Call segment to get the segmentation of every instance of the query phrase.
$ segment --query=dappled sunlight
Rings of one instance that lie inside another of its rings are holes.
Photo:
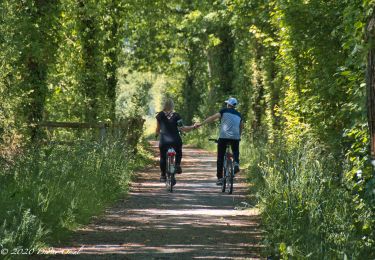
[[[178,216],[182,215],[182,216],[186,215],[191,216],[218,216],[216,217],[224,216],[222,217],[229,216],[244,215],[248,215],[250,216],[254,214],[254,212],[250,210],[238,211],[234,211],[231,209],[226,210],[222,209],[208,209],[202,208],[204,209],[191,209],[167,210],[155,209],[135,210],[131,211],[135,213],[145,214],[150,215],[148,214],[159,215],[163,215],[172,216],[170,215]],[[239,214],[236,213],[238,212]]]
[[[119,245],[112,244],[106,245],[90,245],[86,246],[82,252],[85,254],[93,254],[98,255],[111,254],[115,254],[138,255],[136,256],[151,254],[162,254],[165,256],[172,255],[170,256],[175,256],[175,254],[180,253],[181,257],[184,257],[184,253],[194,253],[198,255],[193,258],[198,259],[243,259],[244,256],[247,259],[251,259],[248,257],[253,257],[256,255],[249,254],[239,251],[244,247],[257,247],[256,245],[248,243],[229,244],[229,243],[214,245],[207,245],[199,243],[187,245],[183,244],[172,244],[161,246],[148,246],[143,244],[131,243],[126,243]],[[239,252],[237,257],[230,257],[226,256],[226,251],[235,251]],[[206,252],[216,252],[210,255],[206,255]]]
[[[176,175],[177,183],[173,193],[166,192],[165,184],[159,182],[159,172],[157,162],[153,167],[138,174],[136,182],[131,185],[131,190],[128,196],[112,208],[107,210],[104,216],[78,231],[72,239],[70,248],[80,248],[84,246],[80,253],[81,257],[114,254],[144,259],[173,256],[174,259],[189,259],[193,257],[197,259],[238,259],[258,257],[262,233],[259,227],[258,209],[254,208],[247,208],[242,205],[247,205],[247,186],[243,177],[237,176],[235,181],[233,194],[222,193],[220,187],[215,185],[216,177],[216,160],[215,155],[204,151],[190,148],[184,149],[183,174]]]

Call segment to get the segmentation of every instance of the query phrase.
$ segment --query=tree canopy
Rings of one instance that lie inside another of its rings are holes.
[[[278,144],[287,154],[309,142],[321,147],[321,157],[329,154],[336,158],[335,167],[334,189],[349,190],[348,201],[361,209],[353,209],[352,222],[353,237],[364,237],[363,242],[353,243],[359,248],[357,257],[369,254],[374,245],[374,172],[370,162],[370,140],[374,135],[368,121],[374,111],[367,107],[371,102],[372,72],[368,65],[368,57],[374,51],[373,36],[369,29],[374,16],[374,0],[294,0],[210,0],[206,1],[188,0],[160,1],[74,0],[2,0],[0,7],[0,156],[8,156],[11,144],[22,147],[46,138],[46,132],[37,125],[44,121],[96,122],[118,122],[125,117],[141,117],[156,112],[148,107],[152,88],[162,76],[167,79],[161,89],[176,101],[176,110],[180,112],[187,124],[192,124],[219,110],[226,99],[232,95],[239,100],[239,108],[245,122],[243,145],[257,144],[273,155],[272,146]],[[332,249],[348,254],[353,245],[332,244]],[[211,135],[210,131],[206,129],[198,136]],[[275,241],[281,245],[282,238],[274,236]],[[356,179],[358,170],[362,172],[360,180]]]

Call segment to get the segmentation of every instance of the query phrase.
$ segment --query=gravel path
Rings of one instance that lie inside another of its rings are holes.
[[[261,232],[259,228],[259,218],[257,210],[253,208],[245,208],[247,197],[246,186],[241,175],[237,176],[234,185],[234,193],[230,195],[221,192],[219,187],[215,185],[216,175],[215,171],[216,159],[214,154],[196,148],[184,147],[183,152],[184,156],[182,164],[183,174],[177,176],[177,184],[173,193],[167,193],[165,185],[159,182],[159,171],[157,166],[139,173],[137,181],[133,183],[129,196],[119,202],[102,216],[96,219],[92,223],[73,234],[65,247],[55,248],[56,251],[74,252],[78,255],[55,255],[53,259],[116,259],[258,259],[261,248],[260,241]]]

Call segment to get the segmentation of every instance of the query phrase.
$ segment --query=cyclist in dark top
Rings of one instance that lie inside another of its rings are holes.
[[[179,130],[180,131],[188,132],[197,127],[194,126],[183,126],[182,119],[178,113],[174,112],[174,104],[171,99],[167,99],[164,104],[163,111],[159,112],[156,117],[157,121],[156,136],[160,135],[159,141],[160,159],[160,164],[161,174],[160,181],[165,183],[166,179],[166,155],[168,148],[173,147],[176,152],[176,173],[181,174],[182,170],[180,165],[182,157],[182,141]]]
[[[217,113],[211,116],[206,119],[201,123],[195,124],[196,127],[199,127],[204,124],[212,122],[218,119],[222,120],[221,121],[220,128],[220,133],[218,141],[217,160],[217,179],[218,177],[217,185],[221,185],[223,180],[223,170],[224,156],[227,144],[230,144],[232,149],[234,160],[234,172],[236,173],[240,171],[239,164],[239,143],[241,138],[241,134],[243,127],[242,116],[235,108],[238,103],[236,98],[230,98],[225,101],[227,107],[222,109]]]

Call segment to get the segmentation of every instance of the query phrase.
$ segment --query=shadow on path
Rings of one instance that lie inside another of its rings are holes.
[[[57,259],[65,259],[73,257],[77,259],[248,259],[259,258],[261,232],[259,228],[259,217],[256,209],[246,209],[242,206],[247,200],[247,189],[244,179],[237,175],[234,187],[234,193],[230,195],[221,192],[219,187],[215,185],[216,173],[216,163],[215,154],[209,153],[203,150],[189,147],[183,149],[183,174],[177,176],[177,184],[173,193],[167,193],[165,185],[159,182],[159,171],[156,165],[151,169],[138,173],[138,180],[133,184],[128,197],[119,202],[102,216],[83,228],[74,233],[64,247],[55,248],[58,252],[71,250],[80,253],[76,255],[57,255],[50,258]]]

